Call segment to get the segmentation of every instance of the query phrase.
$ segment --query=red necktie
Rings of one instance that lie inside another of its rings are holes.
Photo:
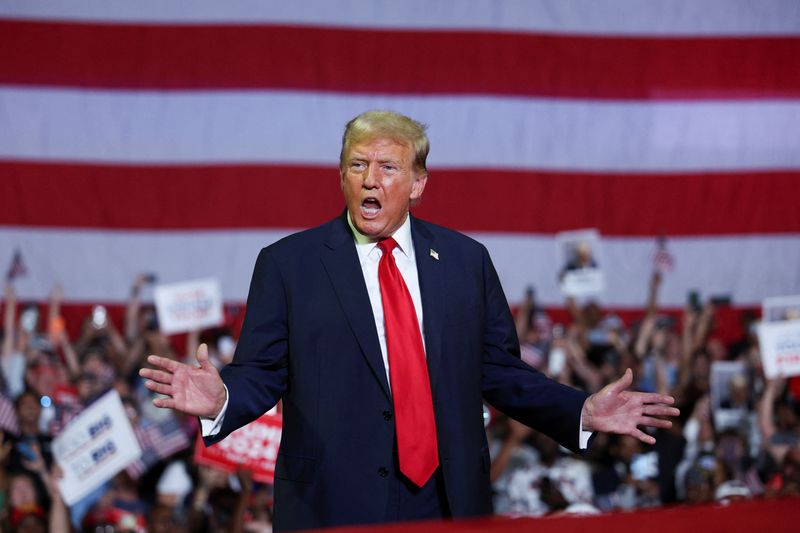
[[[400,470],[407,477],[418,486],[423,487],[438,466],[437,438],[430,383],[421,335],[413,302],[406,285],[396,265],[392,250],[398,245],[392,237],[377,243],[383,253],[378,270],[384,317],[392,394],[394,406]]]

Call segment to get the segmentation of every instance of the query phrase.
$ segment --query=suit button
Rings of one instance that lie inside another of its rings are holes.
[[[378,474],[380,477],[384,477],[384,478],[388,476],[388,469],[384,467],[380,467],[378,470]]]
[[[384,420],[388,421],[392,420],[393,416],[391,411],[387,410],[386,410],[384,411],[383,412],[383,416]]]

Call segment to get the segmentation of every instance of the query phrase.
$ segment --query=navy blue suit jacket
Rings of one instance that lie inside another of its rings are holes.
[[[264,413],[282,397],[284,425],[275,481],[275,529],[282,530],[384,521],[390,486],[384,469],[394,463],[394,427],[391,398],[370,303],[350,228],[343,216],[323,225],[285,238],[259,252],[251,284],[244,326],[234,359],[221,373],[229,392],[229,402],[221,432],[206,443],[215,442]],[[547,434],[571,449],[577,449],[580,413],[586,394],[553,382],[521,361],[513,320],[494,267],[484,246],[462,234],[413,218],[411,222],[422,299],[425,343],[437,427],[440,462],[450,509],[455,518],[491,513],[488,448],[483,422],[482,401]]]

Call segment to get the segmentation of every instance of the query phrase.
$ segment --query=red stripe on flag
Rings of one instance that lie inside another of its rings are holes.
[[[727,343],[739,340],[742,336],[740,316],[741,311],[747,309],[759,315],[761,311],[760,307],[755,308],[738,306],[735,301],[733,307],[719,307],[716,311],[715,325],[716,329],[714,335]],[[92,305],[67,302],[62,306],[62,315],[65,319],[66,325],[71,334],[79,335],[82,326],[91,312]],[[642,305],[635,308],[614,306],[604,306],[603,311],[616,314],[628,325],[641,321],[645,313]],[[107,301],[94,303],[101,303],[106,306],[113,321],[118,327],[122,327],[125,308],[123,303]],[[547,307],[545,310],[549,315],[553,323],[569,324],[572,319],[569,310],[565,307]],[[681,307],[659,307],[659,313],[673,316],[676,324],[680,324],[684,311]],[[185,336],[177,336],[173,335],[168,337],[177,354],[182,352],[185,346]],[[647,287],[641,286],[642,304],[645,304]],[[142,448],[150,446],[150,440],[144,440],[141,444]],[[137,428],[137,437],[141,437],[145,430]],[[512,308],[516,306],[517,302],[511,301]],[[244,305],[244,301],[236,303]]]
[[[612,99],[676,99],[789,98],[800,96],[800,37],[654,37],[581,36],[455,31],[376,31],[282,26],[77,24],[44,22],[0,21],[0,83],[138,89],[273,88],[390,93],[522,95]]]
[[[686,174],[647,174],[623,175],[521,171],[432,169],[422,203],[414,210],[417,215],[443,225],[467,231],[550,233],[582,227],[596,227],[605,235],[639,236],[666,235],[720,235],[800,232],[800,211],[795,207],[800,171]],[[125,229],[159,229],[294,228],[310,227],[336,216],[344,208],[336,168],[229,165],[217,166],[107,166],[0,162],[0,221],[1,225]]]

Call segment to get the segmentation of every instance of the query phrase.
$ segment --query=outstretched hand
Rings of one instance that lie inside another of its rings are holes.
[[[628,391],[633,379],[632,371],[628,368],[623,376],[589,397],[585,402],[582,413],[582,426],[584,430],[630,435],[647,444],[655,444],[655,438],[639,429],[639,425],[661,428],[670,428],[673,422],[659,417],[674,417],[680,414],[679,409],[670,406],[675,402],[673,397],[656,393],[647,393]]]
[[[188,365],[174,360],[154,355],[150,355],[146,361],[156,369],[140,368],[139,375],[147,379],[145,385],[149,390],[168,396],[165,398],[155,398],[152,403],[157,407],[173,409],[194,416],[214,418],[219,414],[226,401],[226,392],[221,378],[215,367],[209,362],[207,344],[200,344],[196,353],[197,366]]]

